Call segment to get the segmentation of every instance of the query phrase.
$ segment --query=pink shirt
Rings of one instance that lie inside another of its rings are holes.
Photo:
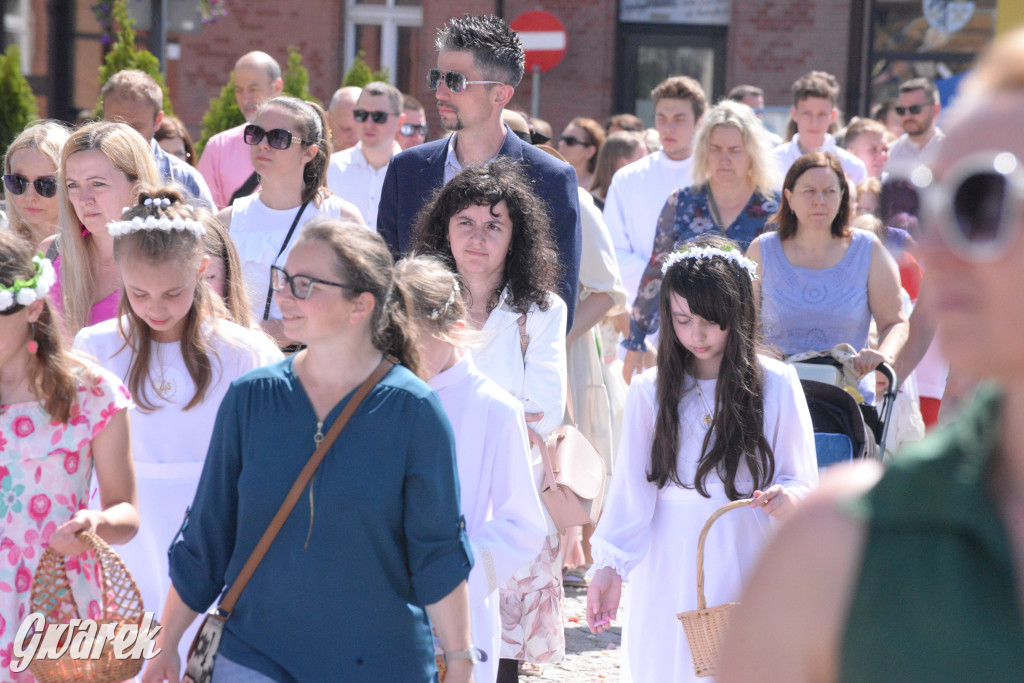
[[[246,123],[212,136],[208,142],[199,160],[198,169],[206,181],[218,208],[230,206],[232,196],[254,172],[250,157],[249,146],[243,141],[243,133]]]
[[[91,309],[89,326],[114,318],[117,316],[121,291],[120,289],[113,292],[105,298],[93,305]],[[53,262],[56,277],[55,282],[48,295],[50,303],[58,314],[59,318],[63,321],[63,304],[61,282],[60,255],[57,255]]]

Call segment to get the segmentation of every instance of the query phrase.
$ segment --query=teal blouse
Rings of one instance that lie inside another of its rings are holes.
[[[219,653],[279,681],[434,681],[433,637],[423,606],[437,602],[467,578],[472,564],[460,508],[452,427],[435,393],[407,369],[396,365],[364,400],[322,463],[308,489],[290,515],[239,600],[227,624]],[[170,578],[187,606],[203,613],[234,580],[313,451],[318,420],[289,359],[246,374],[233,383],[221,405],[189,520],[180,541],[170,548]],[[323,424],[325,433],[352,395],[348,395],[331,412]]]
[[[873,489],[846,509],[867,524],[867,534],[861,566],[841,645],[839,672],[840,681],[1024,681],[1024,625],[1008,537],[988,491],[989,469],[998,448],[1002,404],[999,392],[984,388],[959,421],[900,455]]]

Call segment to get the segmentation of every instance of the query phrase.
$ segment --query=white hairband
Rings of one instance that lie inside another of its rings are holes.
[[[166,208],[170,206],[171,202],[170,198],[153,198],[151,197],[144,200],[144,205],[149,206],[156,206],[159,208]]]
[[[451,293],[443,306],[439,309],[432,309],[427,317],[432,320],[436,320],[447,311],[449,307],[455,303],[456,297],[459,294],[460,290],[457,280],[453,280],[453,288]]]
[[[198,237],[205,235],[206,230],[202,223],[194,219],[186,218],[171,218],[167,216],[156,217],[152,216],[137,216],[132,219],[112,222],[107,225],[108,234],[114,238],[121,237],[137,231],[148,230],[160,230],[166,232],[174,230],[191,232]]]
[[[662,267],[663,276],[675,265],[685,260],[701,260],[719,257],[737,264],[748,272],[751,280],[757,280],[757,265],[755,261],[742,255],[738,249],[729,245],[725,245],[721,247],[701,246],[692,246],[684,250],[674,252],[668,256]]]
[[[17,306],[26,306],[46,296],[56,281],[56,275],[51,261],[39,253],[33,259],[35,270],[33,277],[26,281],[16,280],[10,287],[0,287],[0,313]]]

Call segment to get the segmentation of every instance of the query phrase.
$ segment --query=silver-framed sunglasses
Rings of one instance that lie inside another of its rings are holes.
[[[481,84],[504,84],[503,82],[491,80],[468,80],[464,74],[454,71],[445,71],[437,68],[433,68],[428,71],[428,87],[432,90],[436,90],[438,86],[443,79],[447,88],[454,93],[463,93],[468,85]]]
[[[922,226],[925,231],[937,229],[949,247],[966,259],[978,262],[990,261],[1000,256],[1010,242],[1018,237],[1024,204],[1024,169],[1016,155],[1005,151],[982,151],[967,157],[954,164],[939,181],[927,166],[918,167],[909,175],[910,184],[917,193],[922,211]]]

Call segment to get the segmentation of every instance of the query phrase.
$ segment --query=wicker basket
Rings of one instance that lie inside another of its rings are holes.
[[[116,629],[122,624],[140,624],[145,616],[140,593],[133,579],[121,560],[106,542],[90,532],[82,532],[78,536],[92,548],[100,565],[102,577],[102,606],[97,625],[114,624]],[[105,642],[97,659],[73,659],[66,653],[61,659],[33,659],[29,665],[29,670],[39,683],[64,683],[72,681],[88,681],[92,683],[115,683],[132,679],[142,669],[142,658],[118,660],[114,656],[113,638]],[[47,624],[67,622],[70,618],[79,618],[78,609],[73,597],[65,566],[65,558],[49,546],[41,556],[31,590],[31,612],[40,612],[45,616]]]
[[[683,624],[693,660],[695,675],[699,677],[715,676],[718,655],[731,612],[740,604],[730,603],[707,608],[704,592],[704,546],[707,535],[713,523],[721,516],[731,510],[749,505],[752,499],[741,499],[727,504],[716,510],[707,521],[699,536],[697,550],[697,594],[698,604],[696,610],[680,613],[677,616]]]

